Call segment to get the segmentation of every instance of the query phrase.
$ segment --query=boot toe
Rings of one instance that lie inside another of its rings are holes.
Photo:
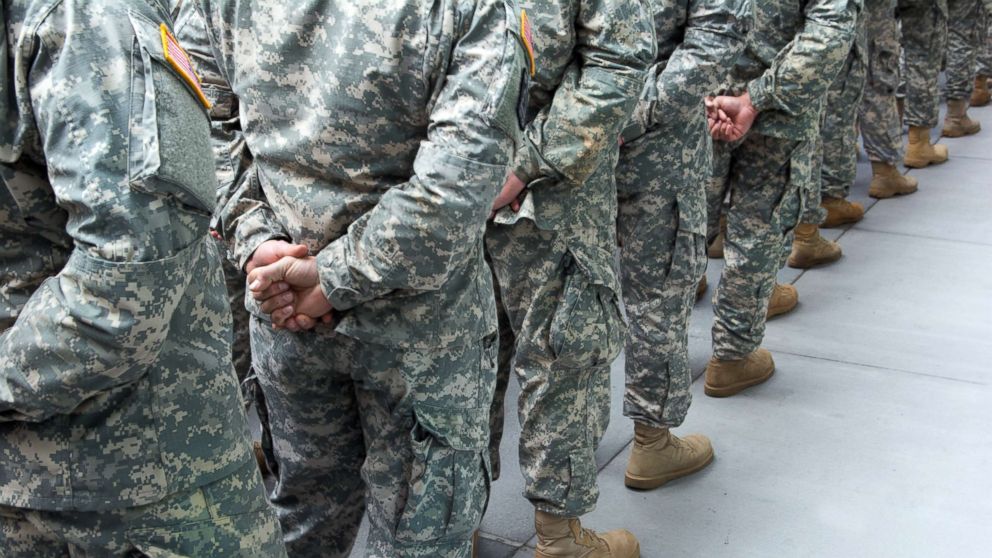
[[[639,542],[635,536],[629,531],[625,529],[617,529],[600,535],[607,543],[610,553],[602,558],[640,558],[640,551]]]

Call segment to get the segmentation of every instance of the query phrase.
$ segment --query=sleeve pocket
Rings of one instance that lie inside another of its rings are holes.
[[[135,35],[135,41],[131,60],[132,66],[128,140],[128,175],[130,187],[143,193],[171,198],[186,209],[209,214],[215,209],[216,183],[210,140],[210,124],[205,108],[192,88],[165,60],[160,26],[135,13],[128,13]]]

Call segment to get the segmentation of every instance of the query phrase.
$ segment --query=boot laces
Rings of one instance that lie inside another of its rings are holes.
[[[595,548],[601,546],[608,547],[605,540],[590,529],[582,528],[578,520],[573,520],[572,526],[572,530],[575,541],[578,545],[584,546],[590,548]]]

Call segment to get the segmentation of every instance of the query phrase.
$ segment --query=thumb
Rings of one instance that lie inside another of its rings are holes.
[[[255,268],[248,275],[248,289],[254,292],[261,292],[267,289],[275,282],[284,280],[287,272],[294,258],[282,258],[272,264]]]

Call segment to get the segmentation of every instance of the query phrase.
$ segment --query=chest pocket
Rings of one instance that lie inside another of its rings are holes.
[[[160,25],[131,12],[129,16],[135,33],[135,42],[132,54],[128,152],[128,171],[130,187],[143,193],[171,198],[183,209],[209,214],[215,209],[216,181],[210,141],[210,125],[205,106],[198,96],[198,91],[184,79],[166,58],[162,29]]]

